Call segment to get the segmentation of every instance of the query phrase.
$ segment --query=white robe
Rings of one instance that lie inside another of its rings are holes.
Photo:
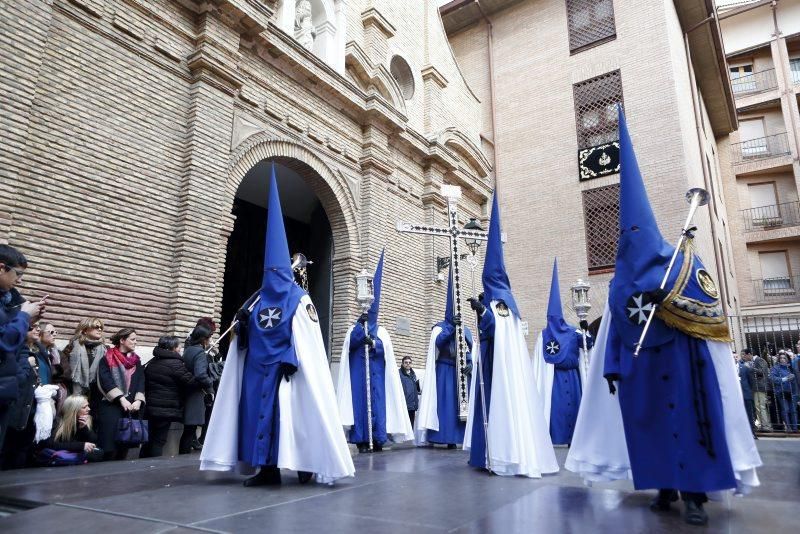
[[[298,369],[289,381],[281,380],[278,393],[280,410],[278,468],[313,472],[318,483],[331,483],[337,479],[354,475],[355,470],[335,403],[335,393],[318,321],[312,321],[306,309],[312,300],[305,294],[301,299],[293,318],[292,327],[292,340],[298,361]],[[226,471],[235,469],[244,474],[253,473],[253,467],[238,461],[238,409],[246,351],[239,353],[235,336],[230,345],[207,435],[200,457],[202,470]]]
[[[537,389],[544,404],[544,409],[545,419],[548,429],[550,424],[551,411],[552,407],[552,391],[554,376],[555,366],[546,362],[543,352],[543,337],[540,331],[534,349],[533,363],[534,373],[536,380]],[[581,347],[579,350],[579,371],[582,389],[586,382],[587,355],[585,350]],[[576,331],[580,334],[580,329]]]
[[[544,474],[559,472],[559,467],[549,433],[549,426],[545,423],[543,403],[534,382],[533,365],[526,346],[520,320],[512,312],[506,317],[499,316],[494,300],[486,312],[494,314],[495,324],[491,398],[489,402],[487,446],[491,456],[490,460],[491,470],[498,475],[520,475],[537,478]],[[472,356],[476,368],[472,375],[472,385],[470,399],[470,413],[467,423],[464,446],[465,451],[470,449],[473,424],[483,425],[482,413],[474,414],[474,397],[481,394],[477,380],[479,360],[477,346]],[[479,421],[473,421],[475,415]]]
[[[388,437],[395,443],[405,442],[413,439],[414,435],[407,409],[397,364],[395,360],[393,348],[388,332],[380,325],[377,331],[377,336],[383,343],[385,366],[386,429]],[[345,430],[349,430],[354,424],[354,420],[349,363],[351,326],[345,336],[340,357],[340,361],[337,394],[337,401],[342,424]],[[366,387],[362,383],[358,387]]]
[[[436,339],[442,330],[440,326],[435,326],[432,330],[430,338],[425,370],[422,382],[422,392],[419,407],[415,421],[415,443],[420,446],[427,443],[427,430],[439,431],[438,406],[438,397],[436,375],[436,361],[439,351],[436,345]],[[471,354],[475,355],[476,345],[473,336],[473,345],[471,349]],[[473,375],[477,372],[473,366]]]
[[[607,306],[601,322],[591,361],[588,380],[584,390],[584,400],[581,404],[571,447],[564,467],[582,476],[589,483],[632,478],[620,406],[617,396],[609,393],[607,383],[603,376],[605,348],[612,317]],[[747,421],[740,384],[729,344],[709,340],[708,346],[719,384],[723,409],[726,438],[739,493],[746,493],[753,487],[760,485],[756,470],[762,463]]]

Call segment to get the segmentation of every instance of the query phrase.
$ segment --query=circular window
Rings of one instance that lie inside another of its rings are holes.
[[[405,100],[408,100],[412,98],[414,94],[414,80],[412,70],[406,61],[401,57],[396,55],[391,59],[390,66],[390,72],[400,86],[401,92]]]

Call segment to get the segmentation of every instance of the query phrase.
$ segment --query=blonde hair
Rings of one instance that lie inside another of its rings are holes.
[[[69,340],[65,348],[62,352],[63,356],[70,357],[76,343],[83,345],[86,343],[87,339],[85,332],[93,327],[93,325],[98,324],[103,325],[103,321],[96,317],[89,317],[82,319],[75,329],[74,333]],[[102,335],[99,343],[106,344],[105,338]]]
[[[60,412],[60,417],[54,437],[55,441],[70,441],[74,439],[78,429],[78,414],[83,407],[88,404],[88,399],[82,395],[69,395],[65,400]],[[87,418],[87,426],[91,431],[92,423],[92,419],[90,415]]]

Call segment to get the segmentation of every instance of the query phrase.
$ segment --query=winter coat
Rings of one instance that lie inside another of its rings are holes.
[[[185,425],[204,425],[206,408],[205,401],[205,390],[211,393],[213,390],[213,382],[208,373],[208,369],[209,359],[203,347],[199,345],[192,345],[185,348],[183,355],[183,359],[188,370],[192,373],[200,388],[189,393],[186,399],[185,409],[183,421]]]
[[[93,393],[100,397],[97,407],[96,417],[98,438],[97,444],[107,455],[117,450],[116,437],[119,420],[124,416],[129,416],[124,411],[120,402],[120,398],[109,398],[114,394],[113,390],[117,388],[110,368],[104,356],[99,364],[97,372],[97,379]],[[142,401],[144,409],[145,395],[145,379],[143,367],[138,363],[131,377],[130,387],[125,398],[132,403],[138,400]],[[131,413],[129,417],[138,417],[138,413]]]
[[[753,392],[755,381],[752,365],[746,365],[745,362],[738,362],[738,374],[744,400],[753,400]]]
[[[780,392],[794,396],[796,396],[797,384],[797,378],[791,371],[788,365],[778,364],[771,369],[770,378],[772,382],[776,396]]]
[[[764,359],[759,356],[755,356],[753,360],[753,366],[754,384],[753,391],[757,392],[765,393],[772,390],[769,376],[770,372],[769,365]]]
[[[408,411],[414,411],[418,410],[419,404],[419,398],[420,388],[418,380],[413,369],[410,370],[409,374],[405,373],[402,367],[399,370],[402,386]]]
[[[11,291],[0,293],[0,344],[0,407],[7,406],[13,403],[19,395],[19,391],[26,374],[18,368],[17,359],[20,349],[24,345],[30,322],[30,315],[19,311],[19,306],[24,300],[16,290],[12,289]]]
[[[92,430],[87,427],[79,427],[71,440],[65,441],[56,441],[54,437],[55,431],[51,437],[38,444],[37,447],[42,448],[48,448],[56,450],[65,450],[73,452],[84,452],[84,446],[86,442],[97,444],[97,434]]]
[[[32,355],[27,345],[23,344],[19,350],[16,358],[17,370],[18,392],[17,399],[9,406],[9,417],[7,423],[10,428],[14,428],[18,430],[22,430],[29,424],[31,416],[34,411],[35,402],[34,395],[37,379],[36,375],[28,360]]]
[[[184,400],[190,392],[196,390],[199,385],[192,374],[187,368],[181,356],[176,352],[156,347],[153,352],[153,358],[145,367],[145,387],[147,402],[147,418],[155,418],[178,422],[183,421],[185,404]]]

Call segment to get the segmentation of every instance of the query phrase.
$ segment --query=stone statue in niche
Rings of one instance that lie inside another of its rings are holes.
[[[300,45],[312,51],[315,37],[314,28],[312,18],[312,8],[310,0],[298,0],[296,7],[295,30],[295,36]]]

